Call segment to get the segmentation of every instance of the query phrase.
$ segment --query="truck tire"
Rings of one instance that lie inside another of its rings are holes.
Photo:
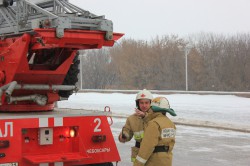
[[[79,66],[80,62],[79,57],[79,52],[77,52],[72,63],[66,76],[63,82],[63,85],[74,85],[78,82]],[[67,98],[71,95],[73,94],[73,90],[71,91],[60,91],[58,92],[59,96]]]

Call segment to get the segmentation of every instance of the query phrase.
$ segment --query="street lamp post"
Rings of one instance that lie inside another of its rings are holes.
[[[188,54],[189,54],[191,49],[192,49],[191,45],[186,45],[184,49],[185,53],[185,66],[186,72],[185,76],[186,78],[186,91],[188,91]]]
[[[186,86],[185,87],[187,92],[188,90],[188,55],[191,49],[192,49],[191,45],[185,45],[187,46],[183,46],[177,47],[182,51],[184,51],[185,57],[185,80]]]
[[[186,70],[185,76],[186,80],[185,78],[186,82],[186,91],[188,91],[188,63],[187,58],[189,51],[186,46],[185,48],[185,72]]]

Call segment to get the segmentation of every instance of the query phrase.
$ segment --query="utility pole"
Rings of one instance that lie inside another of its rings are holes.
[[[185,48],[185,68],[186,72],[185,76],[186,80],[186,91],[188,91],[188,63],[187,58],[189,51],[186,46]]]
[[[191,45],[185,45],[187,46],[183,46],[177,47],[182,51],[184,51],[185,57],[185,82],[186,86],[185,87],[186,91],[188,91],[188,54],[189,54],[191,49],[192,49]]]
[[[186,45],[184,49],[185,53],[185,63],[186,75],[185,73],[186,77],[186,91],[188,91],[188,55],[193,47],[190,46],[192,45]]]

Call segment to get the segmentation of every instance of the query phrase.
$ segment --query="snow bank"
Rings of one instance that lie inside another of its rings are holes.
[[[176,111],[178,117],[170,117],[175,121],[180,123],[184,123],[202,124],[228,127],[233,128],[233,127],[245,129],[246,128],[250,128],[250,98],[246,98],[230,95],[207,95],[185,94],[176,94],[162,95],[154,94],[153,93],[154,97],[159,96],[164,96],[168,98],[170,102],[171,107]],[[58,102],[58,107],[61,108],[87,109],[103,111],[105,106],[110,106],[112,112],[116,115],[127,116],[134,113],[135,103],[135,94],[109,93],[78,93],[70,96],[69,101],[62,101]]]

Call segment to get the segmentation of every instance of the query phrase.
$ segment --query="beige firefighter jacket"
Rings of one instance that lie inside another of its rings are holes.
[[[141,143],[141,148],[140,146],[139,152],[134,163],[134,166],[171,166],[172,164],[172,150],[174,146],[175,142],[175,138],[176,128],[173,122],[167,117],[161,113],[156,112],[158,113],[153,113],[149,116],[151,120],[149,121],[145,130],[144,137]],[[169,146],[169,148],[168,152],[161,152],[153,153],[154,150],[156,146]]]
[[[143,119],[135,115],[130,115],[127,119],[125,124],[122,130],[122,131],[121,135],[123,133],[126,137],[126,142],[130,141],[133,138],[133,136],[136,141],[141,142],[142,139],[144,135],[144,123]]]
[[[123,133],[126,137],[126,142],[130,141],[134,136],[135,141],[140,142],[141,142],[144,136],[144,130],[146,126],[146,121],[148,121],[148,114],[147,112],[144,118],[142,118],[133,114],[128,117],[120,135]],[[137,156],[139,149],[139,148],[135,147],[135,146],[131,148],[131,161],[135,161],[135,157]],[[152,110],[150,108],[148,112],[152,112]]]

